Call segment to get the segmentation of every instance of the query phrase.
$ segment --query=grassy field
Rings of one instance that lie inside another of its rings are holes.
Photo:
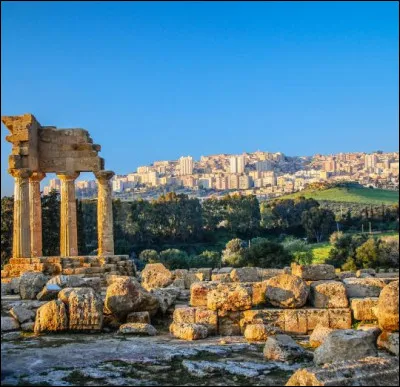
[[[399,193],[396,191],[377,189],[373,189],[361,187],[337,187],[324,190],[315,190],[307,189],[296,193],[283,196],[279,199],[293,198],[301,196],[308,198],[313,198],[316,200],[342,202],[352,203],[375,204],[377,205],[382,204],[389,205],[397,203],[399,200]]]

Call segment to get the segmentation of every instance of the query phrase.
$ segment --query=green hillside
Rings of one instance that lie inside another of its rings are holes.
[[[295,197],[303,196],[307,198],[313,198],[316,200],[342,202],[368,204],[374,204],[378,205],[383,203],[387,205],[393,204],[399,202],[399,192],[397,191],[359,187],[336,187],[323,190],[311,189],[307,189],[296,193],[283,196],[278,199],[296,198]]]

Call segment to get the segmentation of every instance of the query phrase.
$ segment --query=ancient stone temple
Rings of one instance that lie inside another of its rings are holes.
[[[88,131],[80,128],[59,129],[54,126],[42,126],[31,113],[18,116],[2,116],[2,121],[11,134],[5,138],[12,144],[12,152],[9,158],[9,173],[15,178],[14,201],[13,253],[9,263],[2,269],[2,281],[18,276],[26,271],[40,271],[49,274],[83,274],[87,276],[101,276],[105,274],[132,274],[133,265],[127,256],[114,256],[112,204],[110,180],[115,173],[104,169],[104,159],[98,156],[101,146],[93,143]],[[76,204],[75,193],[75,181],[81,172],[93,172],[98,182],[98,256],[79,256],[78,245]],[[61,182],[60,207],[60,257],[42,257],[42,227],[40,182],[48,173],[55,173]]]

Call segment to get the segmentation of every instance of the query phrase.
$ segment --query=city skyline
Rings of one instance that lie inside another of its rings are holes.
[[[61,127],[83,127],[91,132],[94,142],[103,145],[100,155],[107,160],[107,168],[121,174],[128,173],[136,166],[147,165],[156,160],[171,160],[189,154],[196,160],[203,154],[239,154],[245,150],[266,149],[292,155],[306,155],[358,151],[371,152],[375,150],[392,151],[398,142],[398,3],[307,3],[168,3],[32,3],[2,2],[2,115],[17,115],[30,111],[45,125],[57,124]],[[5,140],[8,131],[1,125],[1,173],[2,195],[12,193],[13,180],[6,168],[10,145]],[[70,27],[78,14],[81,22]]]

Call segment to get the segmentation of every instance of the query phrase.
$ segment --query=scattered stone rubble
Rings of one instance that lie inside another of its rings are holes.
[[[379,278],[371,271],[358,273],[341,279],[329,265],[292,266],[292,275],[286,270],[250,268],[212,270],[208,269],[170,271],[161,264],[149,264],[137,277],[114,275],[106,276],[107,287],[100,278],[71,275],[58,275],[51,278],[39,272],[28,272],[20,277],[18,287],[8,282],[2,302],[2,335],[14,335],[21,331],[30,332],[40,335],[58,332],[106,332],[128,337],[146,336],[148,340],[169,333],[173,338],[190,342],[220,336],[222,344],[233,337],[242,337],[246,342],[262,345],[264,361],[307,366],[291,377],[287,385],[306,385],[294,383],[325,383],[307,385],[328,385],[344,367],[349,367],[355,385],[366,378],[364,369],[371,363],[372,380],[382,371],[387,381],[391,372],[387,365],[392,356],[398,356],[398,277],[391,275]],[[187,361],[183,366],[186,372],[199,376],[222,369],[226,371],[227,365]],[[241,371],[245,377],[261,373],[250,366]],[[312,358],[316,367],[308,367]]]

